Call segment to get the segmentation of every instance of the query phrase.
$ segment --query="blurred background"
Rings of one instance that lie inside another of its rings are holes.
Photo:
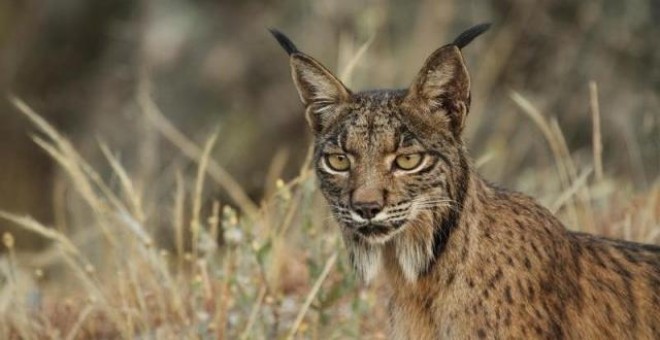
[[[452,40],[462,30],[480,22],[493,22],[493,29],[464,50],[473,80],[473,104],[466,133],[473,157],[489,156],[481,171],[488,179],[513,187],[520,186],[520,177],[552,160],[543,137],[510,98],[510,90],[518,91],[535,104],[544,115],[556,117],[577,162],[590,159],[591,129],[588,82],[593,79],[598,85],[603,130],[604,168],[608,175],[625,179],[633,188],[646,188],[658,179],[660,160],[660,51],[656,42],[660,32],[660,2],[649,0],[615,1],[527,1],[505,0],[483,1],[245,1],[86,1],[82,0],[34,1],[0,0],[0,93],[18,95],[71,139],[85,157],[100,160],[99,139],[121,154],[121,159],[139,184],[157,177],[160,191],[144,193],[158,198],[172,189],[173,176],[166,170],[174,164],[183,168],[192,164],[146,123],[135,100],[140,74],[150,77],[153,97],[165,116],[185,134],[200,144],[212,130],[221,134],[213,155],[258,202],[266,187],[267,172],[276,156],[281,177],[288,178],[298,171],[310,139],[290,75],[286,56],[265,29],[275,26],[288,34],[300,48],[340,74],[361,47],[369,46],[346,80],[354,90],[378,87],[406,87],[426,57],[436,48]],[[0,206],[3,210],[28,214],[48,224],[55,223],[56,215],[65,215],[67,188],[53,161],[30,140],[30,124],[4,99],[0,101]],[[529,181],[529,191],[544,181]]]
[[[286,327],[270,329],[275,317],[300,304],[337,244],[321,199],[311,197],[314,186],[301,172],[311,139],[290,74],[287,56],[266,30],[272,26],[288,34],[300,49],[325,64],[353,90],[406,87],[429,54],[467,28],[483,22],[493,22],[492,29],[463,50],[472,79],[472,106],[464,135],[481,174],[489,180],[531,194],[558,214],[570,228],[652,243],[660,242],[660,20],[659,0],[535,0],[458,1],[454,0],[213,1],[209,0],[109,1],[61,0],[0,0],[0,211],[29,216],[69,237],[95,225],[118,223],[100,214],[80,190],[81,177],[103,179],[109,189],[94,187],[99,197],[129,189],[121,198],[136,207],[130,217],[145,225],[166,250],[172,248],[172,211],[187,215],[181,221],[217,213],[218,204],[238,207],[239,215],[263,204],[258,216],[242,227],[249,231],[242,253],[259,259],[274,258],[276,277],[284,280],[277,290],[258,280],[250,291],[242,281],[226,285],[229,289],[248,290],[243,305],[225,307],[237,315],[233,325],[250,324],[252,301],[276,304],[262,321],[264,333],[273,336]],[[10,103],[9,96],[21,98],[70,141],[78,154],[69,153],[63,168],[32,140],[45,133]],[[11,232],[11,243],[5,239],[0,254],[13,247],[24,253],[47,248],[46,238],[0,219],[0,234]],[[330,272],[339,284],[320,297],[355,293],[355,302],[371,295],[356,290],[342,259],[339,273]],[[200,189],[194,189],[203,146],[214,132],[218,137],[210,155],[209,175],[214,179]],[[369,314],[377,300],[369,300],[369,308],[359,309],[361,329],[384,319],[384,307],[376,307],[376,319]],[[599,110],[602,168],[594,159],[592,116]],[[286,232],[272,238],[260,231],[281,219]],[[71,169],[82,160],[99,175],[73,176]],[[259,277],[253,262],[247,261],[236,271]],[[98,247],[84,253],[91,264],[104,256]],[[182,209],[183,191],[195,203],[192,209]],[[73,243],[91,249],[96,244],[77,237]],[[229,277],[222,261],[209,262],[220,267],[218,277]],[[303,187],[289,196],[289,179]],[[48,261],[39,261],[28,268],[46,268]],[[34,319],[27,313],[14,328],[22,330],[21,322]],[[271,205],[292,213],[269,213]],[[294,212],[313,205],[309,216]],[[111,153],[127,174],[109,161]],[[161,289],[158,277],[148,289]],[[315,242],[327,242],[326,246],[308,247]],[[233,216],[226,231],[237,226]],[[147,304],[137,304],[148,314]],[[271,242],[282,247],[271,251]],[[75,325],[74,318],[61,324]]]

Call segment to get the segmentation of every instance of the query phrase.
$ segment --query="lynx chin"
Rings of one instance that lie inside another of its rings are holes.
[[[353,92],[316,60],[298,50],[288,38],[276,30],[270,30],[289,55],[292,74],[310,126],[315,136],[315,166],[321,189],[340,227],[344,242],[357,275],[369,282],[381,269],[392,289],[389,306],[391,337],[395,339],[459,339],[482,338],[505,339],[660,339],[660,247],[620,241],[569,231],[546,209],[525,195],[504,190],[486,182],[476,173],[467,154],[462,135],[470,105],[470,79],[461,49],[489,28],[487,23],[469,29],[430,55],[409,87],[405,89]]]

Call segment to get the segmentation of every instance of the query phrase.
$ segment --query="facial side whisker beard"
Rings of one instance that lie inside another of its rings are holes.
[[[394,240],[396,247],[396,257],[405,278],[410,282],[415,282],[420,274],[425,271],[429,263],[433,256],[433,229],[429,227],[433,221],[433,214],[428,211],[421,211],[414,215],[405,227],[406,229]]]

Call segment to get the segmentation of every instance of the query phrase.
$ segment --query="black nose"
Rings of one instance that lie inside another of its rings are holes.
[[[365,202],[363,203],[354,203],[353,208],[359,216],[365,219],[372,219],[382,210],[383,206],[375,202]]]

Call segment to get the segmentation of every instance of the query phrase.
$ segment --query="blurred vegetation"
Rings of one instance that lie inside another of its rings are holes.
[[[0,233],[6,236],[0,255],[0,335],[29,337],[71,337],[145,335],[178,337],[239,336],[249,327],[257,327],[245,337],[268,338],[285,335],[303,313],[297,331],[311,338],[348,337],[364,334],[383,335],[382,281],[369,289],[352,280],[334,227],[305,164],[310,138],[289,72],[287,58],[265,29],[274,26],[287,33],[303,51],[319,59],[355,90],[377,87],[406,87],[429,53],[475,23],[494,22],[493,29],[463,51],[472,77],[473,101],[465,136],[481,173],[488,179],[536,196],[572,228],[633,240],[658,243],[660,238],[660,52],[655,42],[660,34],[660,3],[651,0],[549,1],[305,1],[269,2],[247,1],[28,1],[0,0],[0,93],[20,97],[38,113],[26,116],[27,108],[0,99]],[[602,167],[594,161],[592,120],[596,102],[599,108]],[[58,319],[64,309],[71,317]]]

